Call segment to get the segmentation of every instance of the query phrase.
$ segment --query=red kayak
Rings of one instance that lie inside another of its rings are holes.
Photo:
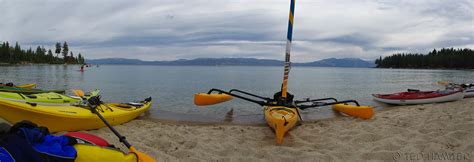
[[[388,94],[371,94],[374,98],[374,100],[385,103],[390,104],[400,105],[419,104],[424,104],[444,102],[455,101],[463,98],[464,94],[462,90],[439,90],[437,91],[415,91],[403,92]]]

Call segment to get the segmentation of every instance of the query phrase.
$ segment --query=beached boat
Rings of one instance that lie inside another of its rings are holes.
[[[462,84],[454,83],[443,81],[438,81],[437,84],[445,86],[445,89],[448,90],[463,90],[465,94],[464,97],[466,98],[470,97],[474,97],[474,84],[472,83],[466,83]]]
[[[283,143],[284,135],[291,129],[295,126],[299,118],[299,114],[297,109],[296,108],[292,108],[281,106],[266,106],[264,109],[264,116],[267,123],[275,132],[276,142],[280,144]]]
[[[36,85],[35,83],[31,83],[29,84],[17,85],[14,87],[21,88],[31,89],[37,86]]]
[[[60,105],[64,105],[75,104],[83,101],[84,100],[80,97],[74,96],[69,96],[52,92],[44,93],[24,94],[20,93],[8,92],[1,92],[0,90],[0,99],[19,102],[41,103],[46,103]],[[86,99],[92,96],[97,96],[100,92],[99,90],[95,90],[86,94],[84,97]]]
[[[302,120],[299,111],[304,109],[332,105],[334,110],[345,113],[345,114],[366,119],[372,118],[373,112],[373,107],[367,106],[360,106],[358,102],[354,100],[339,101],[333,98],[312,99],[298,100],[293,100],[294,97],[288,91],[288,80],[291,62],[290,61],[290,55],[292,36],[295,1],[291,0],[286,47],[283,81],[280,91],[274,94],[273,98],[264,97],[237,89],[232,89],[228,91],[217,89],[212,89],[207,93],[199,93],[194,95],[194,103],[199,106],[211,105],[231,100],[234,97],[258,104],[264,108],[264,116],[269,127],[270,127],[274,130],[277,144],[282,144],[285,134],[294,127],[299,120]],[[346,103],[353,103],[356,105],[350,105]]]
[[[30,102],[19,102],[1,99],[0,100],[0,117],[11,123],[16,123],[23,120],[29,120],[41,126],[48,127],[51,132],[68,131],[74,131],[96,129],[105,127],[104,123],[98,118],[96,114],[92,113],[90,107],[83,105],[62,105],[60,106]],[[138,103],[114,103],[100,104],[98,107],[98,112],[113,125],[121,124],[129,121],[137,117],[151,107],[151,98],[148,98]]]
[[[474,85],[470,86],[470,87],[465,89],[464,94],[465,92],[465,98],[470,97],[474,97]]]
[[[0,83],[0,86],[6,86],[20,88],[32,89],[32,88],[36,87],[36,84],[34,83],[20,85],[16,85],[12,83],[5,83],[7,84]]]
[[[58,93],[63,93],[66,91],[64,90],[44,90],[40,89],[26,88],[22,88],[7,86],[0,86],[0,92],[7,92],[24,93],[26,94],[41,93],[53,92]]]
[[[464,97],[466,98],[470,97],[474,97],[474,84],[470,83],[471,84],[464,84],[448,83],[450,84],[446,85],[446,89],[454,90],[458,90],[460,89],[464,91],[465,95]]]
[[[389,104],[400,105],[427,104],[432,103],[436,103],[454,101],[462,99],[464,96],[464,91],[462,90],[439,90],[437,91],[413,91],[403,92],[388,94],[373,94],[374,100],[385,103]]]

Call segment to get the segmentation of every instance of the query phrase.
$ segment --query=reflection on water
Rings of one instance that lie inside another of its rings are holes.
[[[87,68],[84,73],[79,72],[79,66],[53,65],[32,65],[30,66],[0,66],[0,82],[37,83],[40,88],[51,89],[78,89],[89,90],[100,89],[104,100],[108,101],[119,102],[134,100],[140,100],[149,96],[153,97],[154,105],[150,113],[150,118],[190,120],[195,121],[231,121],[237,123],[248,123],[263,122],[263,107],[237,99],[217,105],[205,107],[198,107],[193,104],[193,93],[206,92],[211,88],[234,89],[240,89],[264,96],[272,96],[280,87],[283,72],[281,67],[213,66],[147,66],[107,65]],[[354,99],[365,105],[373,105],[380,109],[385,106],[373,101],[370,94],[375,93],[385,93],[403,91],[409,88],[426,90],[442,88],[435,84],[437,81],[468,82],[474,82],[474,71],[458,70],[417,70],[395,69],[349,68],[297,67],[293,67],[289,78],[289,91],[295,95],[295,99],[335,97],[340,100]],[[329,106],[302,111],[303,119],[312,120],[334,117],[334,113]]]

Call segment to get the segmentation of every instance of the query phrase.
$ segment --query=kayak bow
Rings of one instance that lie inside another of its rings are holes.
[[[284,135],[291,129],[295,126],[298,120],[299,116],[298,114],[299,114],[295,108],[290,108],[282,106],[266,106],[264,109],[264,116],[267,123],[275,132],[276,139],[276,143],[278,144],[282,144],[283,142]]]

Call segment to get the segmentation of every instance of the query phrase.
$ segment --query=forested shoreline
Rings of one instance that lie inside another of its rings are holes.
[[[7,42],[2,42],[0,46],[0,63],[15,64],[85,64],[85,59],[80,52],[75,58],[73,51],[69,51],[69,47],[67,42],[62,43],[56,43],[54,52],[50,49],[46,50],[43,46],[39,46],[34,50],[31,48],[25,50],[21,48],[17,41],[14,46]]]
[[[474,51],[467,48],[461,49],[447,48],[443,48],[439,50],[435,49],[427,54],[415,53],[398,53],[391,56],[381,57],[375,61],[376,67],[379,68],[405,68],[428,69],[474,69]]]

